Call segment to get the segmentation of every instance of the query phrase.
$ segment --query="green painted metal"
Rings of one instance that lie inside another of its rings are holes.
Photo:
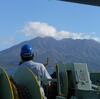
[[[76,90],[76,95],[78,99],[100,99],[100,92],[91,90],[86,90],[88,91],[84,90]]]
[[[65,93],[66,91],[68,96],[70,96],[70,99],[100,99],[100,90],[98,89],[99,90],[95,89],[92,89],[92,85],[91,83],[91,88],[88,88],[88,90],[84,90],[80,89],[77,88],[77,85],[75,77],[76,77],[74,72],[76,71],[75,67],[76,68],[80,70],[80,69],[82,65],[82,71],[85,65],[81,63],[82,64],[78,63],[76,64],[69,64],[63,65],[65,64],[59,64],[57,67],[57,71],[58,69],[57,73],[57,77],[59,77],[59,79],[57,79],[59,83],[58,82],[60,89],[61,95],[60,95],[55,98],[60,99],[61,97],[61,99],[65,97],[68,98],[65,96],[67,94]],[[100,79],[100,73],[97,74],[95,73],[91,75],[91,77],[94,81],[95,83],[95,81]],[[74,94],[71,94],[71,91],[73,92],[74,90]],[[87,71],[87,67],[86,69],[83,70],[86,71]],[[67,71],[67,76],[65,75],[66,73]],[[67,83],[62,83],[65,82]],[[71,89],[73,90],[69,90],[70,89]],[[78,68],[77,67],[78,64]],[[76,83],[73,83],[74,82]],[[68,87],[65,87],[66,86]]]
[[[29,95],[30,93],[29,99],[43,99],[43,97],[40,91],[40,87],[36,78],[33,73],[29,68],[21,67],[19,68],[15,71],[15,72],[13,76],[14,82],[15,82],[17,86],[21,86],[25,87],[24,90],[26,87],[27,90],[26,91],[28,92],[23,94]]]
[[[68,76],[66,71],[65,66],[64,64],[60,64],[56,66],[57,76],[58,90],[59,94],[62,96],[66,97],[67,99],[68,93]]]
[[[14,96],[12,88],[11,83],[8,76],[6,72],[3,68],[0,67],[0,99],[14,99]]]
[[[56,96],[56,99],[67,99],[64,97],[60,96]]]
[[[60,82],[59,69],[58,65],[56,65],[56,69],[57,79],[58,83],[57,81],[57,86],[58,94],[61,95],[61,91]]]
[[[91,88],[90,90],[86,90],[78,89],[76,86],[78,85],[75,83],[76,84],[72,83],[77,81],[75,79],[75,75],[74,71],[76,71],[75,67],[76,68],[77,66],[75,65],[79,65],[79,69],[79,71],[81,67],[80,66],[85,66],[81,64],[60,64],[56,66],[56,69],[57,79],[53,79],[49,81],[53,82],[57,81],[58,96],[56,96],[56,99],[67,99],[69,96],[72,90],[68,90],[73,88],[74,90],[74,94],[71,95],[70,99],[100,99],[100,90],[98,89],[93,89]],[[20,99],[26,99],[28,99],[26,97],[29,99],[43,99],[43,97],[40,91],[40,87],[38,83],[38,81],[35,76],[31,69],[30,69],[26,67],[20,67],[17,69],[15,69],[13,76],[14,83],[17,90],[15,91],[17,91],[19,96],[20,96],[20,92],[19,88],[19,86],[24,89],[22,90],[24,93],[21,92],[24,96],[26,96],[25,98],[24,97]],[[14,91],[12,87],[12,84],[9,78],[9,77],[4,69],[0,67],[0,99],[16,99],[14,95],[15,95],[13,91]],[[93,84],[96,85],[97,85],[98,88],[100,87],[100,73],[90,73],[90,78]],[[20,97],[18,98],[19,99],[21,98]]]
[[[90,73],[90,78],[93,84],[100,86],[100,73]]]

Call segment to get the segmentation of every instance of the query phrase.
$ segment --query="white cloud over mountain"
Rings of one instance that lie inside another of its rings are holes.
[[[58,32],[56,28],[46,23],[36,22],[29,22],[25,24],[25,25],[21,31],[25,36],[29,37],[33,37],[34,38],[38,36],[43,37],[49,36],[53,37],[57,39],[69,38],[76,39],[93,39],[97,41],[100,41],[100,39],[99,38],[95,36],[95,33],[91,33],[91,35],[84,33],[74,33],[69,31],[63,30],[59,31]]]
[[[66,38],[79,39],[92,39],[100,42],[100,38],[95,36],[95,33],[91,33],[91,36],[90,34],[82,33],[74,33],[69,31],[63,30],[58,31],[55,27],[46,23],[39,22],[35,22],[31,21],[32,22],[27,22],[20,31],[17,32],[16,35],[4,37],[0,37],[0,45],[2,46],[0,50],[7,48],[16,44],[23,41],[34,38],[40,36],[38,37],[43,37],[50,36],[54,38],[59,40],[60,39]]]

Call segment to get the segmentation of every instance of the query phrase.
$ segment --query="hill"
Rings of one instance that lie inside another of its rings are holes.
[[[83,63],[87,63],[90,70],[95,71],[100,71],[100,43],[93,40],[85,40],[87,39],[82,40],[76,39],[78,40],[68,39],[56,40],[56,39],[49,37],[42,38],[38,37],[37,38],[27,41],[21,43],[17,45],[11,47],[11,48],[4,50],[0,52],[0,65],[5,66],[18,66],[18,64],[20,60],[20,52],[21,46],[25,44],[29,44],[32,45],[34,50],[35,56],[34,60],[40,62],[45,63],[47,56],[49,59],[49,66],[53,66],[57,63],[72,63],[76,62]]]

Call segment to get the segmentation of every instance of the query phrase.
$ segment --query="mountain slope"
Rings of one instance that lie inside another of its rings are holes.
[[[90,70],[93,70],[100,71],[100,43],[97,42],[92,40],[85,40],[87,39],[81,40],[65,39],[60,40],[56,40],[53,38],[49,37],[43,38],[37,37],[37,38],[27,41],[21,43],[10,48],[0,52],[0,64],[3,66],[18,66],[18,64],[20,60],[20,49],[23,44],[29,44],[33,46],[35,54],[35,59],[33,60],[40,62],[45,63],[47,56],[49,59],[49,64],[50,66],[54,66],[57,63],[62,63],[60,62],[67,63],[71,63],[78,62],[87,63]]]

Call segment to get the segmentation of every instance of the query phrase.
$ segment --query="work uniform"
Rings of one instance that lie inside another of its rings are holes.
[[[44,80],[45,82],[47,78],[48,79],[52,79],[48,72],[47,71],[43,64],[35,62],[31,60],[29,61],[27,61],[21,64],[21,66],[26,67],[32,68],[31,69],[36,76],[38,80],[40,87],[41,92],[43,96],[45,96],[43,88],[41,86],[41,81],[45,84]]]

